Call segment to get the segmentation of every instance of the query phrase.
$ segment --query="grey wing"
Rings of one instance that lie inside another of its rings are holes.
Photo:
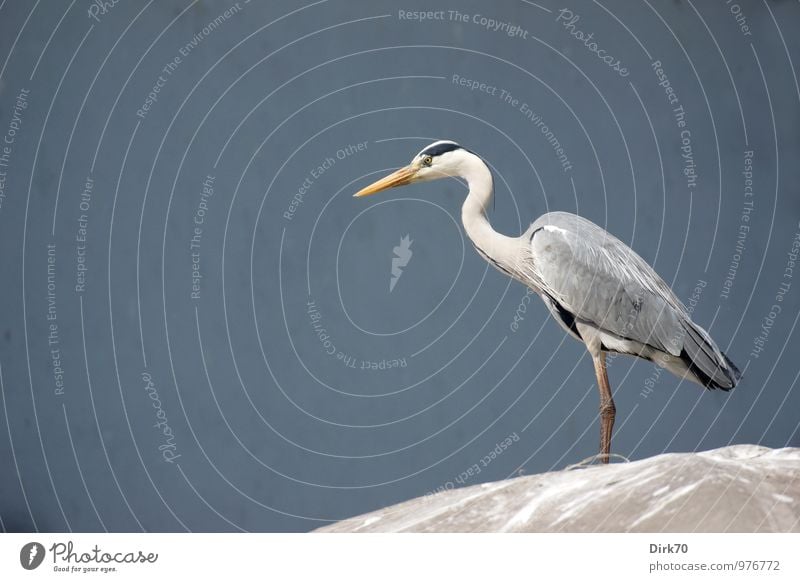
[[[568,213],[549,213],[537,220],[529,230],[534,275],[553,314],[566,312],[578,322],[590,325],[615,338],[634,341],[677,357],[681,354],[686,332],[684,324],[688,319],[685,309],[669,288],[645,261],[623,243],[590,221]]]

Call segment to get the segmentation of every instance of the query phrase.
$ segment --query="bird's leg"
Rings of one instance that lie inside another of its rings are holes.
[[[598,356],[593,356],[593,360],[595,368],[600,396],[600,420],[601,424],[600,441],[600,452],[603,464],[609,462],[611,439],[616,411],[608,378],[606,367],[605,354],[601,352]]]

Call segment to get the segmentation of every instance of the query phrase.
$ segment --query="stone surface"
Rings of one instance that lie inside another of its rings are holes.
[[[701,453],[666,454],[633,462],[583,467],[483,484],[422,497],[320,528],[319,532],[719,532],[800,532],[800,448],[771,449],[752,445],[736,445]]]

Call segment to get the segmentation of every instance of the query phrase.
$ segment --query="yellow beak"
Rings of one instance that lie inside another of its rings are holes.
[[[406,166],[362,189],[353,196],[357,197],[361,197],[369,195],[391,188],[406,185],[412,182],[415,175],[416,175],[417,169],[411,166]]]

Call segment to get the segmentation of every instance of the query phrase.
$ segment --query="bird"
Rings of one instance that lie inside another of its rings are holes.
[[[504,235],[494,230],[486,214],[494,194],[492,172],[480,156],[450,140],[438,140],[425,147],[406,165],[355,193],[354,197],[363,197],[391,188],[456,176],[467,182],[468,193],[462,205],[461,216],[464,229],[479,255],[499,271],[526,286],[539,295],[553,317],[568,334],[584,344],[593,362],[599,392],[600,444],[597,460],[607,464],[611,457],[611,444],[616,408],[607,372],[606,355],[610,353],[629,355],[648,360],[678,376],[710,389],[731,390],[742,377],[738,368],[720,349],[705,329],[693,322],[686,308],[667,284],[646,261],[622,241],[586,218],[564,211],[548,212],[537,219],[518,237]]]

